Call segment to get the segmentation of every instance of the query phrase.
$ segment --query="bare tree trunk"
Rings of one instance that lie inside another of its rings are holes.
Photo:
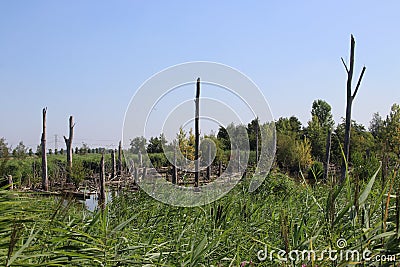
[[[222,174],[222,163],[223,162],[219,161],[218,170],[218,176],[219,178]]]
[[[122,143],[120,140],[118,148],[118,154],[117,171],[117,175],[121,175],[122,173]]]
[[[241,170],[241,162],[240,153],[240,149],[238,145],[237,147],[237,169],[240,174]]]
[[[256,126],[256,132],[255,130],[256,134],[256,167],[258,162],[259,156],[259,122],[257,117]]]
[[[147,174],[147,170],[146,167],[143,167],[142,176],[142,180],[144,180]]]
[[[195,182],[194,187],[198,187],[199,185],[199,138],[199,106],[200,86],[200,78],[197,79],[196,90],[195,109],[195,158],[194,156],[195,162]]]
[[[46,143],[46,118],[47,108],[43,108],[42,113],[43,117],[41,142],[42,156],[42,190],[47,191],[48,191],[48,175],[47,162]]]
[[[176,145],[174,145],[174,151],[172,171],[173,171],[172,176],[172,184],[176,184],[177,182],[177,177],[178,177],[177,173],[177,169],[176,164],[177,166],[176,153]]]
[[[100,163],[100,199],[99,204],[102,210],[106,209],[105,208],[106,202],[105,185],[105,175],[104,158],[104,153],[103,151]]]
[[[66,142],[67,156],[67,183],[71,183],[72,181],[72,176],[71,178],[72,170],[72,150],[73,150],[72,146],[73,136],[73,132],[75,124],[73,122],[73,116],[70,116],[69,121],[69,138],[66,138],[64,135],[65,144]]]
[[[140,168],[143,167],[143,163],[142,154],[140,150],[139,149],[138,156],[138,164]]]
[[[112,149],[111,154],[111,178],[114,178],[116,175],[116,166],[115,157],[115,153],[114,149]]]
[[[331,143],[331,137],[332,131],[333,130],[329,129],[327,134],[326,145],[325,163],[324,166],[324,173],[323,177],[324,181],[326,181],[328,180],[329,170],[330,159]]]
[[[207,159],[208,157],[207,163],[206,176],[207,180],[210,180],[211,176],[211,168],[212,164],[211,155],[211,145],[212,144],[208,143],[207,153],[208,151]]]
[[[347,91],[346,114],[345,130],[344,143],[344,158],[342,163],[341,176],[341,182],[345,181],[347,169],[347,164],[349,159],[350,143],[351,119],[352,104],[355,97],[357,93],[363,77],[366,67],[364,66],[359,77],[354,93],[352,95],[352,81],[354,69],[354,61],[355,41],[353,35],[351,35],[350,61],[349,69],[342,57],[341,59],[347,72]]]

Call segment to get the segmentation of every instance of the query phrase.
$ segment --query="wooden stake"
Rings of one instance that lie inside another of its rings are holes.
[[[112,149],[111,154],[111,178],[114,178],[116,175],[116,164],[115,153],[114,149]]]
[[[117,175],[121,175],[122,173],[122,143],[123,142],[119,141],[118,152],[118,160],[117,171]]]
[[[100,163],[100,199],[99,203],[102,210],[106,209],[105,208],[106,201],[105,186],[105,176],[104,159],[104,153],[103,151]]]
[[[211,168],[212,164],[211,157],[211,145],[212,144],[208,143],[208,162],[207,160],[208,165],[206,171],[206,179],[209,180],[210,180],[211,176]]]
[[[172,177],[172,184],[176,184],[177,182],[177,177],[178,177],[177,173],[177,169],[176,164],[177,166],[176,153],[176,144],[174,147],[174,156],[173,161],[172,172],[173,170]]]
[[[47,108],[43,108],[42,112],[43,118],[42,127],[41,145],[42,153],[42,190],[47,191],[48,191],[48,175],[47,162],[46,143],[46,118]]]

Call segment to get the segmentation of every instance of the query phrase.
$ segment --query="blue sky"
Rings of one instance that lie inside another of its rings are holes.
[[[363,82],[353,106],[353,118],[367,127],[374,111],[386,115],[393,103],[400,103],[399,82],[400,64],[399,1],[240,1],[22,1],[2,0],[0,4],[0,89],[1,93],[0,118],[0,137],[5,137],[9,144],[16,145],[21,139],[28,146],[35,147],[40,142],[41,124],[41,108],[48,106],[48,131],[49,147],[54,146],[54,134],[58,135],[58,147],[64,147],[62,136],[68,133],[67,123],[69,115],[74,115],[76,123],[74,145],[79,146],[84,142],[92,146],[106,145],[115,146],[121,138],[124,113],[134,92],[144,81],[157,72],[172,65],[190,61],[213,61],[229,65],[245,73],[259,86],[269,103],[274,117],[297,115],[304,125],[309,120],[312,100],[323,99],[331,104],[336,122],[344,115],[346,74],[339,57],[348,59],[350,33],[356,37],[356,51],[355,74],[357,78],[363,65],[367,67]]]

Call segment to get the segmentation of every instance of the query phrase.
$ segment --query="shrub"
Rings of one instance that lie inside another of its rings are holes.
[[[323,163],[318,161],[315,161],[310,168],[308,172],[308,179],[314,179],[319,180],[323,178],[324,168]]]

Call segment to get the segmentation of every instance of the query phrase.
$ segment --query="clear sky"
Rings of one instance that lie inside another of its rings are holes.
[[[80,146],[84,142],[91,146],[116,145],[121,138],[125,110],[136,89],[153,74],[169,66],[189,61],[213,61],[229,65],[245,73],[259,86],[269,102],[274,117],[297,115],[304,126],[310,118],[311,103],[316,99],[323,99],[331,104],[336,122],[344,115],[346,74],[340,58],[348,59],[350,33],[354,34],[356,41],[355,78],[365,64],[367,68],[362,84],[353,106],[353,118],[367,127],[374,111],[386,115],[393,103],[400,103],[399,83],[400,73],[400,1],[148,1],[43,1],[1,0],[0,5],[0,134],[14,147],[21,139],[27,145],[35,148],[40,141],[41,125],[41,108],[48,106],[48,130],[49,148],[54,146],[54,135],[58,134],[58,147],[65,147],[62,136],[68,134],[68,117],[73,114],[76,122],[74,146]]]

